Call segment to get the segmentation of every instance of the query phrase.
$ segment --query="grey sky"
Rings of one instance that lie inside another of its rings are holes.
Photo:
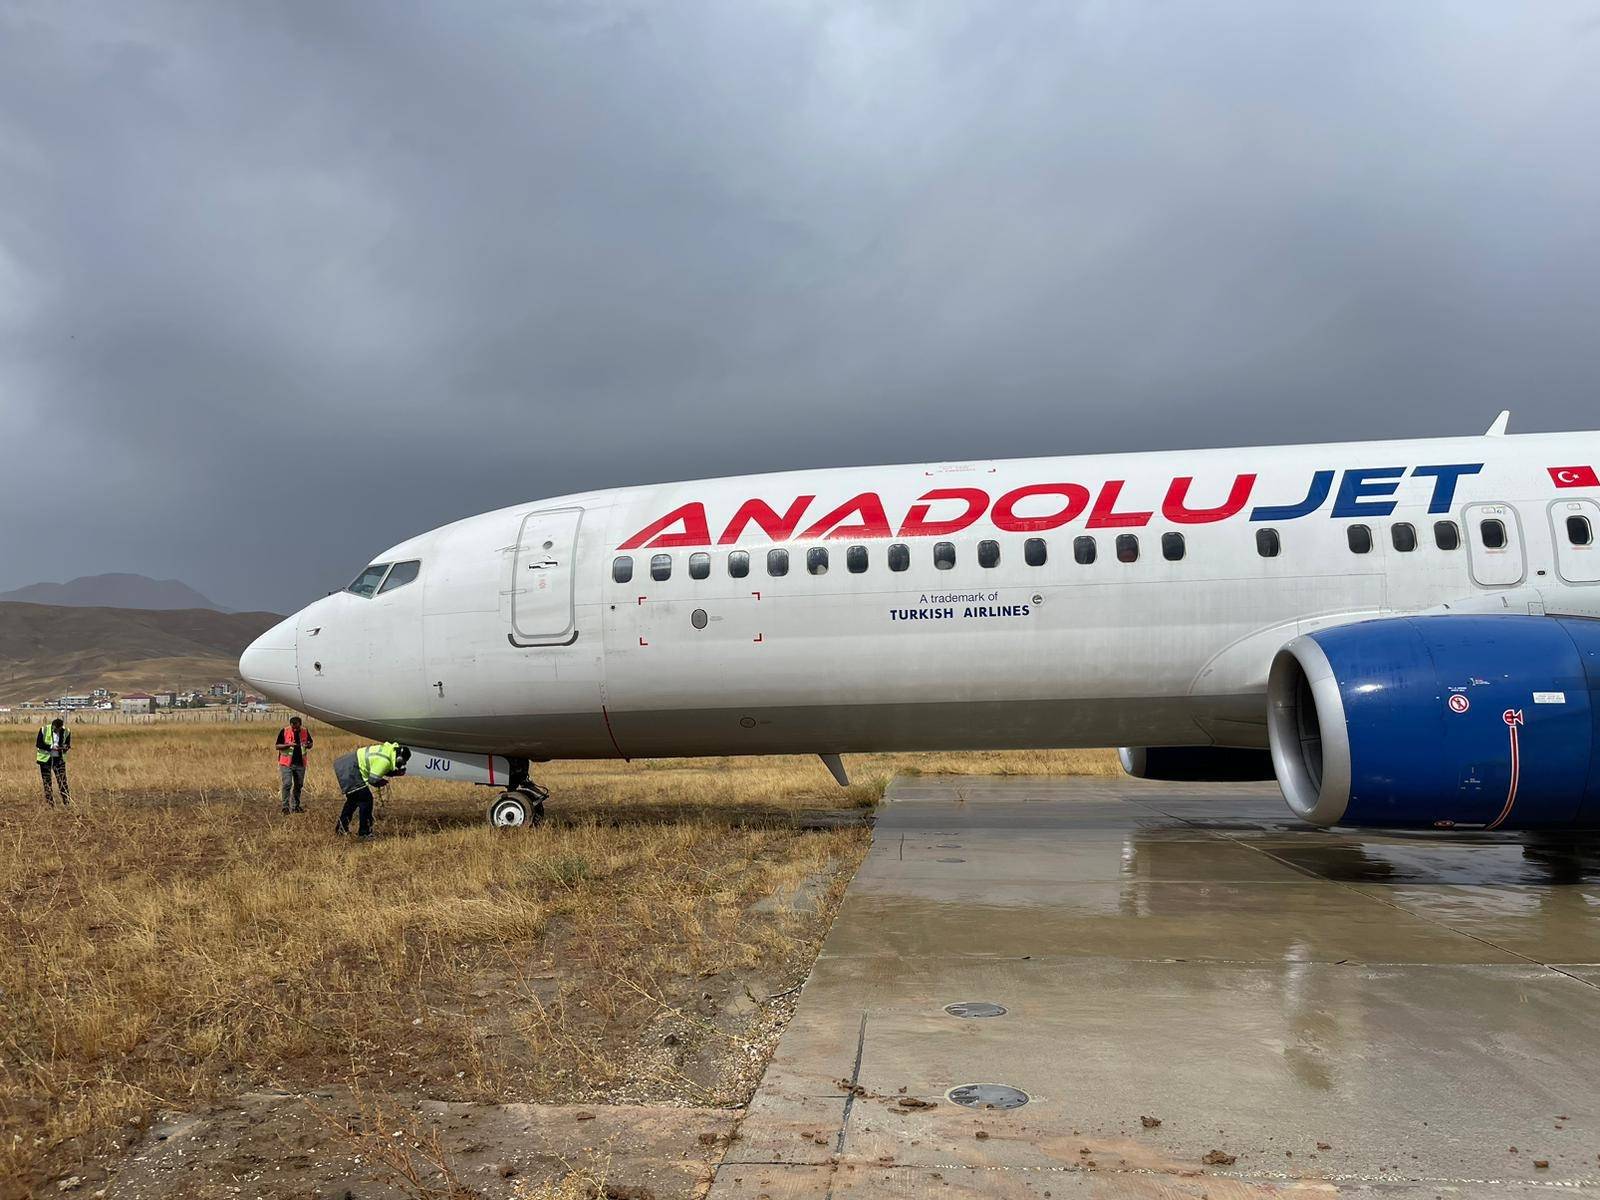
[[[228,606],[290,609],[343,582],[386,543],[471,512],[578,488],[799,466],[1479,431],[1504,406],[1520,431],[1600,425],[1600,3],[1352,3],[759,3],[89,4],[13,2],[0,7],[0,412],[6,437],[0,587],[115,569],[182,578]]]

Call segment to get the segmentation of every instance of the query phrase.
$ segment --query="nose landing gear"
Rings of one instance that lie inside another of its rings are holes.
[[[549,795],[548,791],[529,780],[498,795],[489,805],[487,815],[490,826],[497,829],[514,829],[539,825],[544,819],[544,804]]]

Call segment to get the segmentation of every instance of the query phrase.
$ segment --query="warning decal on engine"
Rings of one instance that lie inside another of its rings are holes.
[[[1537,691],[1532,694],[1534,704],[1566,704],[1566,699],[1564,691]]]

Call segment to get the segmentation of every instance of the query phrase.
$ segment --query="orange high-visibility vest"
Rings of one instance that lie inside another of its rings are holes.
[[[292,726],[284,726],[280,732],[278,741],[292,745],[298,743],[302,748],[302,765],[304,761],[305,752],[310,746],[312,740],[308,729],[303,725],[297,732]],[[278,761],[280,766],[287,767],[293,765],[293,757],[292,750],[287,749],[281,753]]]

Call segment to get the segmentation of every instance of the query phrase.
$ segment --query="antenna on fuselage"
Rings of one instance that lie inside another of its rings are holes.
[[[1510,414],[1510,410],[1502,410],[1486,432],[1484,436],[1493,437],[1500,437],[1506,435]]]

